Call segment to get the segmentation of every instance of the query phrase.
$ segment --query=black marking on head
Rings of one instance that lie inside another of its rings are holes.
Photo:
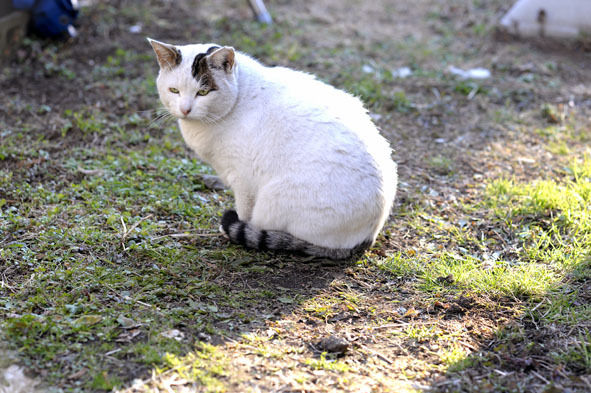
[[[204,53],[200,53],[196,55],[191,68],[192,75],[196,80],[201,82],[203,86],[210,90],[217,90],[217,86],[211,74],[211,71],[207,62],[207,56],[212,52],[218,48],[220,48],[216,46],[212,46]]]
[[[246,228],[247,224],[244,222],[240,222],[239,226],[237,230],[235,241],[240,244],[245,245],[247,245],[246,240]]]
[[[262,230],[260,233],[260,238],[259,236],[258,244],[257,248],[260,250],[266,250],[267,248],[267,239],[268,235],[266,230]]]
[[[205,73],[208,71],[208,67],[205,59],[206,55],[205,53],[201,53],[196,55],[192,65],[192,75],[198,80],[200,75]]]
[[[213,46],[209,48],[208,49],[205,53],[207,55],[211,54],[214,50],[221,48],[218,46]]]

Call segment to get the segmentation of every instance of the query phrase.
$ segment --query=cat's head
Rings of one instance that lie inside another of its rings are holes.
[[[167,44],[148,38],[156,55],[160,70],[157,80],[157,86],[161,102],[171,114],[180,119],[200,120],[207,122],[215,122],[228,114],[236,102],[238,94],[235,73],[235,53],[232,47],[221,47],[214,44],[201,44],[178,46]]]

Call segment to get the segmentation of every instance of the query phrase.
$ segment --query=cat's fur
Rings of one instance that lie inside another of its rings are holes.
[[[311,255],[336,259],[347,258],[371,245],[388,217],[395,196],[397,179],[396,165],[391,158],[391,150],[386,140],[381,136],[358,99],[317,80],[314,76],[282,67],[267,67],[232,48],[209,44],[174,46],[149,39],[160,65],[157,85],[160,98],[167,110],[178,119],[181,132],[187,144],[205,161],[210,164],[220,177],[234,191],[237,212],[229,211],[223,215],[222,228],[232,241],[257,249],[300,251]]]

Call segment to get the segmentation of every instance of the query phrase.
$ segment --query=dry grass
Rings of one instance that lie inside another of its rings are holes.
[[[268,1],[276,23],[268,28],[249,22],[249,8],[230,2],[142,2],[126,0],[101,2],[83,11],[79,39],[59,44],[29,38],[0,75],[0,90],[6,103],[0,109],[0,332],[7,347],[19,354],[14,359],[49,392],[121,391],[126,392],[391,392],[414,391],[519,392],[590,391],[591,360],[589,292],[591,256],[589,217],[591,94],[590,54],[579,43],[525,42],[494,36],[494,24],[510,4],[501,0],[448,2]],[[176,42],[211,41],[232,45],[270,64],[287,65],[314,73],[324,80],[361,96],[385,136],[391,141],[400,170],[399,191],[392,217],[375,247],[358,260],[338,263],[251,252],[230,245],[216,235],[220,213],[233,203],[229,192],[208,189],[202,178],[212,171],[190,155],[173,124],[157,117],[154,78],[157,67],[143,35]],[[447,72],[448,66],[490,68],[491,79],[461,81]],[[410,67],[413,75],[397,79],[396,69]],[[142,24],[142,36],[129,33],[129,25]],[[337,352],[325,344],[331,340],[341,344]]]

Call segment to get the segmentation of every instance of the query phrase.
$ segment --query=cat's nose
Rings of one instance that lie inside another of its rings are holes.
[[[191,112],[191,108],[190,107],[188,108],[182,108],[180,109],[182,114],[185,116],[186,116]]]

